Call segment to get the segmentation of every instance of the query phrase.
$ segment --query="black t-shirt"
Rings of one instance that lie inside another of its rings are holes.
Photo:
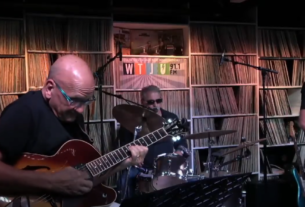
[[[4,157],[4,162],[8,164],[12,164],[25,152],[46,155],[51,155],[55,154],[62,144],[71,139],[81,139],[92,143],[88,136],[84,131],[84,123],[83,116],[80,114],[76,121],[71,123],[62,123],[55,115],[44,98],[41,91],[31,91],[26,94],[5,108],[0,117],[0,150]]]
[[[180,145],[187,147],[187,145],[186,140],[182,137],[183,138],[176,142],[171,141],[173,140],[172,139],[168,139],[162,140],[148,147],[148,152],[144,160],[144,167],[149,169],[153,169],[154,161],[157,157],[159,155],[165,153],[173,153],[174,147],[175,149]],[[118,137],[120,141],[121,146],[122,146],[131,142],[134,140],[134,134],[129,131],[122,126],[121,126],[119,131],[118,133]],[[163,118],[167,120],[168,119],[178,119],[177,115],[163,109],[161,109],[162,115]]]
[[[301,110],[305,109],[305,83],[304,81],[301,91],[301,108],[299,109],[303,109]]]

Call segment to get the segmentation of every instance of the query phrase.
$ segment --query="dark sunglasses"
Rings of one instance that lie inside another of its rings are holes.
[[[152,100],[147,100],[147,104],[150,105],[154,104],[155,102],[159,104],[160,102],[161,104],[163,100],[161,97],[160,99]]]

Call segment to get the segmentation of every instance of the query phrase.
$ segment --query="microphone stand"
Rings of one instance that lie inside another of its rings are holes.
[[[98,88],[100,100],[100,114],[101,120],[103,119],[102,95],[102,86],[104,83],[104,74],[107,66],[112,62],[118,57],[120,57],[121,60],[122,53],[121,46],[119,46],[119,50],[115,56],[111,58],[108,57],[109,60],[102,66],[98,68],[96,72],[92,74],[98,79]],[[103,140],[103,121],[102,120],[101,122],[101,140]],[[88,107],[88,117],[89,115],[89,105]],[[89,121],[87,124],[89,125]],[[118,44],[120,44],[119,42]]]
[[[242,160],[241,158],[239,161],[238,172],[241,172]],[[245,142],[246,140],[245,136],[244,138],[243,136],[241,139],[241,144]],[[243,153],[243,149],[245,148],[241,148],[240,153],[240,157],[242,157]]]
[[[267,117],[266,112],[266,83],[265,85],[266,76],[268,72],[271,73],[278,74],[278,71],[273,70],[265,68],[244,63],[232,60],[229,59],[224,57],[224,55],[223,55],[221,60],[224,61],[228,62],[232,62],[234,65],[237,64],[248,66],[259,70],[261,71],[263,87],[263,105],[262,109],[263,117],[263,137],[266,138],[266,133],[267,125],[266,121]],[[265,159],[264,166],[264,182],[266,188],[267,186],[267,169],[266,154],[267,146],[266,148],[267,142],[267,140],[265,140],[263,144],[264,144],[264,149],[263,147],[264,155],[264,161]]]
[[[108,95],[112,96],[125,101],[128,103],[131,103],[145,109],[149,110],[153,112],[155,112],[154,110],[150,108],[145,106],[129,100],[122,97],[123,96],[119,94],[115,94],[105,91],[101,90],[100,92],[105,94]]]

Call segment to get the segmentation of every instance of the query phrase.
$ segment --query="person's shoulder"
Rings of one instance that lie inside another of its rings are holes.
[[[38,110],[36,109],[40,108],[36,106],[38,106],[40,102],[39,101],[40,98],[43,98],[41,92],[39,91],[30,91],[23,95],[13,102],[6,106],[2,113],[3,114],[10,111],[14,111],[16,112],[22,110],[26,110],[29,112],[30,112],[34,109]]]

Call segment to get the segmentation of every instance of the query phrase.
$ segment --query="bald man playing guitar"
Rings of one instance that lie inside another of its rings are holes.
[[[95,85],[95,81],[92,72],[86,62],[74,55],[66,55],[61,57],[51,66],[49,75],[42,90],[29,92],[5,108],[0,117],[0,195],[25,195],[39,193],[49,193],[66,196],[77,196],[84,195],[92,190],[95,182],[99,183],[118,171],[134,165],[141,166],[149,148],[142,146],[129,146],[130,157],[109,169],[104,173],[93,180],[88,171],[82,171],[68,166],[62,169],[49,173],[39,172],[42,170],[47,170],[55,166],[51,162],[50,166],[39,166],[35,168],[28,164],[24,165],[22,170],[14,167],[24,153],[31,153],[33,162],[35,155],[38,162],[39,158],[35,154],[50,156],[50,158],[61,149],[61,153],[69,153],[69,156],[73,156],[77,153],[83,153],[84,158],[86,155],[85,149],[87,145],[92,147],[92,141],[84,131],[84,119],[82,115],[85,106],[96,100],[94,95]],[[78,150],[67,147],[63,150],[61,147],[65,143],[75,139],[80,141],[75,143],[85,143]],[[101,166],[91,164],[93,167],[91,171]],[[63,160],[58,159],[59,162]]]

